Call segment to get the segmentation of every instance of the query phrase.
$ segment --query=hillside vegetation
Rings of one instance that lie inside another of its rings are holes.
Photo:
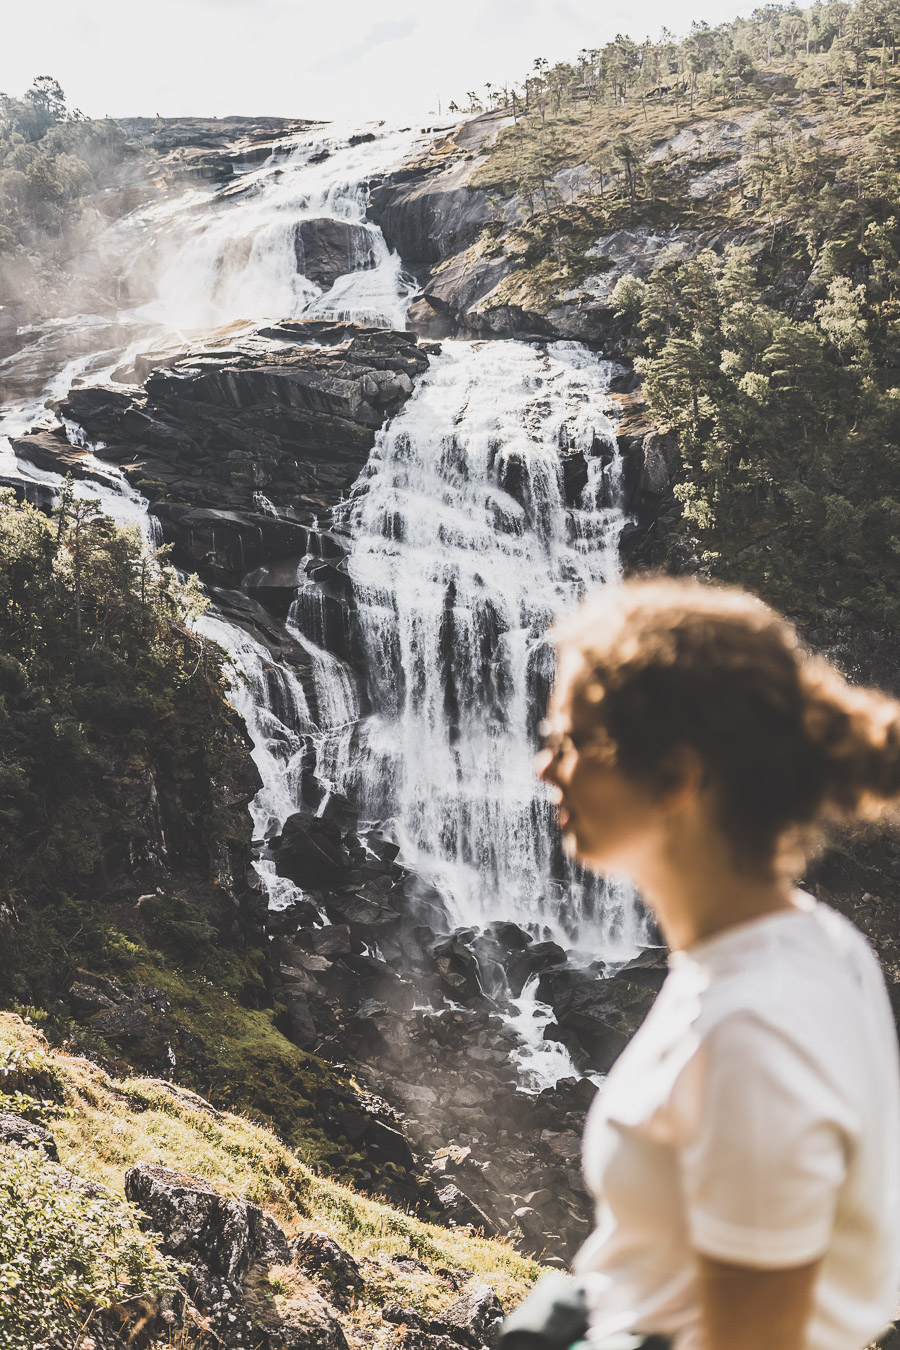
[[[192,631],[189,621],[205,604],[194,582],[180,583],[173,568],[147,546],[136,529],[121,529],[68,485],[52,518],[0,491],[0,988],[0,1006],[30,1015],[51,1038],[124,1070],[172,1074],[222,1107],[243,1110],[272,1125],[309,1160],[347,1181],[389,1190],[403,1170],[387,1164],[380,1172],[346,1136],[342,1123],[356,1096],[345,1075],[297,1047],[283,1034],[284,1000],[263,931],[262,899],[248,884],[250,825],[247,803],[259,786],[243,727],[228,702],[224,652]]]
[[[42,1342],[77,1350],[95,1344],[97,1314],[111,1308],[132,1328],[167,1308],[170,1332],[152,1343],[196,1347],[220,1344],[199,1318],[192,1324],[180,1295],[187,1273],[183,1264],[160,1252],[138,1226],[139,1215],[123,1196],[124,1171],[139,1161],[157,1163],[212,1185],[220,1194],[257,1203],[281,1225],[289,1239],[309,1228],[333,1238],[359,1265],[362,1287],[336,1314],[351,1345],[387,1346],[396,1343],[397,1326],[381,1319],[382,1306],[393,1300],[414,1316],[432,1317],[452,1301],[461,1280],[487,1280],[504,1302],[515,1302],[539,1274],[539,1267],[502,1244],[431,1226],[318,1175],[272,1132],[240,1116],[213,1111],[207,1103],[166,1082],[147,1078],[116,1079],[89,1061],[51,1050],[35,1027],[13,1015],[0,1012],[0,1112],[13,1112],[49,1129],[57,1145],[60,1165],[76,1176],[74,1186],[40,1151],[7,1145],[0,1149],[0,1322],[4,1348],[27,1350]],[[298,1266],[289,1262],[268,1268],[252,1291],[259,1322],[287,1320],[309,1300],[313,1285]]]
[[[619,231],[638,232],[648,261],[617,281],[612,298],[656,421],[676,431],[683,461],[676,493],[683,512],[677,556],[703,568],[749,582],[785,606],[806,611],[836,607],[881,626],[900,617],[897,586],[900,551],[900,175],[900,70],[896,64],[900,6],[885,0],[838,1],[808,9],[771,5],[717,29],[695,23],[687,39],[639,43],[625,36],[552,69],[539,60],[521,90],[500,95],[515,120],[488,150],[472,181],[496,195],[497,219],[483,232],[481,251],[504,252],[521,263],[492,298],[536,309],[596,294]]]

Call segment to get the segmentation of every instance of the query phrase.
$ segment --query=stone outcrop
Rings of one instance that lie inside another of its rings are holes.
[[[6,1112],[0,1112],[0,1145],[13,1144],[25,1148],[42,1150],[47,1157],[56,1163],[59,1159],[56,1142],[52,1134],[41,1126],[37,1125],[18,1115]]]
[[[418,275],[424,276],[431,267],[466,246],[493,214],[487,194],[469,184],[474,166],[482,161],[477,154],[512,119],[504,113],[488,113],[475,118],[456,129],[418,163],[392,175],[371,191],[368,209],[369,218],[379,225],[389,246],[399,252],[405,264]]]
[[[318,524],[344,496],[364,465],[379,428],[412,394],[415,379],[426,369],[429,349],[410,334],[330,322],[298,321],[259,330],[242,328],[194,349],[172,349],[144,354],[109,385],[73,389],[57,408],[62,417],[79,425],[96,447],[93,453],[70,443],[61,427],[13,438],[15,454],[40,468],[111,484],[115,465],[147,500],[178,565],[197,574],[210,585],[233,592],[243,586],[248,598],[240,603],[246,627],[257,628],[251,602],[255,598],[282,620],[293,597],[301,564],[315,587],[323,631],[309,636],[345,655],[350,639],[347,609],[350,591],[341,540]]]
[[[310,121],[269,117],[246,117],[230,116],[223,118],[161,118],[139,117],[118,119],[133,146],[139,151],[155,153],[159,166],[169,179],[177,183],[194,180],[218,182],[226,181],[239,172],[265,160],[278,151],[279,142],[317,124]]]
[[[256,1204],[223,1196],[204,1180],[158,1165],[140,1161],[126,1173],[125,1194],[143,1213],[161,1251],[188,1269],[185,1291],[188,1301],[178,1320],[200,1320],[222,1345],[238,1350],[292,1350],[347,1350],[347,1341],[339,1317],[370,1296],[361,1264],[324,1232],[304,1231],[289,1243],[279,1225]],[[458,1297],[430,1321],[396,1303],[383,1308],[382,1319],[418,1331],[421,1350],[439,1350],[445,1344],[458,1350],[491,1350],[505,1311],[490,1285],[468,1283]],[[271,1267],[290,1268],[293,1293],[286,1317],[274,1306],[266,1273]]]
[[[188,1265],[187,1294],[195,1310],[220,1344],[239,1350],[262,1345],[271,1350],[305,1346],[315,1350],[348,1350],[345,1335],[329,1304],[312,1289],[302,1300],[295,1300],[288,1319],[277,1317],[263,1292],[263,1275],[270,1266],[290,1265],[294,1257],[280,1226],[255,1203],[223,1197],[216,1189],[200,1179],[158,1165],[140,1162],[126,1172],[125,1195],[147,1216],[148,1224],[157,1235],[160,1250]]]
[[[374,242],[372,233],[363,226],[334,218],[303,220],[296,225],[294,239],[298,272],[325,289],[330,287],[338,277],[352,271],[365,270],[375,265]]]
[[[246,1201],[223,1198],[213,1187],[202,1181],[159,1165],[141,1162],[129,1170],[125,1179],[125,1195],[147,1215],[154,1231],[161,1235],[160,1246],[167,1254],[190,1261],[201,1262],[212,1273],[234,1283],[242,1281],[254,1260],[290,1261],[290,1251],[283,1232],[258,1206]]]

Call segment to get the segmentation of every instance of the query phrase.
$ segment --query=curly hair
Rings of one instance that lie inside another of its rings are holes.
[[[808,846],[818,826],[830,818],[851,817],[876,811],[900,795],[900,703],[873,690],[852,687],[829,662],[806,651],[793,625],[757,598],[741,590],[697,581],[658,578],[631,581],[593,593],[552,635],[561,653],[576,666],[572,689],[572,718],[582,731],[597,730],[620,771],[656,792],[669,786],[679,746],[694,748],[715,795],[721,827],[738,855],[753,868],[767,871],[786,844]]]

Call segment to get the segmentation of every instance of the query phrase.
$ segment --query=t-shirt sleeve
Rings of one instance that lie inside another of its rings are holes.
[[[785,1268],[806,1264],[823,1255],[829,1245],[838,1195],[847,1171],[850,1146],[845,1108],[819,1066],[777,1028],[751,1013],[732,1013],[703,1037],[693,1058],[681,1074],[670,1103],[678,1141],[682,1184],[690,1243],[698,1253],[724,1262],[760,1268]]]

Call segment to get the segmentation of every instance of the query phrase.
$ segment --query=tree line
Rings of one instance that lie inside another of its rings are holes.
[[[100,186],[129,153],[123,129],[111,119],[91,119],[79,110],[67,108],[65,93],[53,76],[38,76],[21,99],[0,92],[0,254],[13,253],[32,242],[35,230],[58,235],[86,196]]]

